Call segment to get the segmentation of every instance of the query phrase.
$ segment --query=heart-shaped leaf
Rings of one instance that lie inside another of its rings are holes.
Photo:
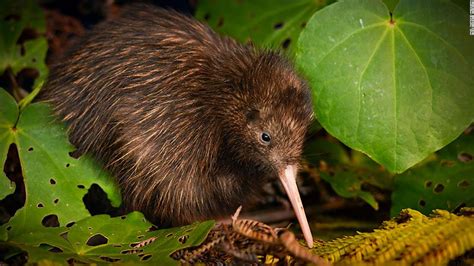
[[[362,151],[391,171],[402,172],[452,141],[474,120],[474,75],[474,52],[474,37],[469,36],[468,14],[460,7],[448,1],[401,0],[395,9],[392,16],[383,2],[378,0],[342,0],[319,11],[312,17],[303,31],[298,42],[297,63],[308,79],[313,90],[315,108],[318,119],[324,128],[351,148]]]

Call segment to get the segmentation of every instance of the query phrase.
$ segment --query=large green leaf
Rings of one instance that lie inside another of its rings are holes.
[[[474,38],[468,35],[468,14],[456,5],[448,1],[401,0],[395,9],[392,18],[386,5],[378,0],[342,0],[319,11],[312,17],[303,31],[298,42],[297,63],[308,79],[312,87],[317,118],[326,130],[352,148],[363,152],[393,172],[402,172],[452,141],[474,120],[474,75],[474,52]]]
[[[474,206],[474,159],[474,134],[464,135],[437,153],[437,157],[433,160],[409,170],[402,174],[395,177],[394,182],[394,191],[392,194],[392,203],[391,214],[394,216],[401,210],[405,208],[413,208],[427,214],[436,209],[445,209],[451,211],[460,206]]]
[[[19,116],[17,123],[0,128],[0,136],[7,136],[0,140],[0,147],[4,147],[14,143],[18,150],[27,195],[25,204],[8,223],[1,228],[8,228],[8,239],[13,239],[18,235],[23,234],[29,230],[48,229],[43,226],[42,221],[47,215],[55,215],[60,225],[64,225],[84,218],[90,215],[82,200],[91,184],[97,184],[107,193],[114,206],[120,205],[120,193],[112,177],[90,158],[86,155],[76,159],[68,154],[76,149],[68,142],[64,126],[56,122],[47,105],[42,103],[36,103],[25,108]],[[11,120],[18,111],[18,107],[14,101],[5,91],[1,90],[0,95],[3,109],[0,115],[0,121]]]
[[[36,1],[32,0],[18,0],[16,1],[0,1],[0,19],[4,20],[6,19],[16,22],[15,25],[19,25],[23,28],[30,28],[40,33],[46,33],[46,22],[43,11]],[[16,38],[20,37],[15,35],[15,39]]]
[[[288,49],[293,53],[295,44],[301,31],[315,11],[334,1],[330,0],[326,1],[302,0],[289,1],[285,0],[262,0],[252,1],[246,0],[238,1],[216,0],[204,0],[198,2],[198,6],[195,14],[197,18],[206,22],[213,28],[219,32],[233,37],[242,42],[251,41],[257,45],[269,48],[279,48]]]
[[[15,75],[21,70],[27,68],[33,68],[39,70],[39,76],[36,82],[38,83],[44,81],[48,72],[45,62],[45,57],[48,48],[46,38],[40,37],[26,41],[22,44],[18,44],[20,37],[25,29],[29,29],[34,31],[38,34],[44,33],[46,29],[46,24],[43,12],[36,2],[32,0],[21,0],[17,1],[0,1],[0,75],[9,67]]]
[[[0,90],[0,166],[2,170],[6,161],[10,143],[12,143],[13,139],[12,135],[9,132],[14,126],[18,117],[18,108],[16,105],[15,101],[8,93],[1,89]],[[0,200],[7,196],[9,194],[13,193],[15,187],[13,183],[8,179],[4,172],[5,171],[0,171]]]
[[[141,213],[133,212],[126,216],[111,218],[106,215],[99,215],[86,218],[69,227],[59,227],[46,230],[39,228],[25,233],[10,241],[10,244],[28,252],[28,263],[35,263],[46,260],[64,265],[73,260],[77,263],[91,263],[106,264],[110,262],[117,262],[131,264],[141,263],[145,262],[154,265],[172,265],[178,263],[168,256],[177,250],[199,244],[203,241],[214,224],[213,220],[177,228],[163,229],[154,231],[153,225],[146,221]],[[137,244],[147,240],[151,242],[143,247],[134,248]]]
[[[214,224],[212,221],[176,228],[156,230],[150,223],[146,221],[141,213],[135,212],[123,217],[111,218],[106,215],[91,216],[84,204],[83,198],[91,184],[97,184],[105,191],[114,206],[120,205],[120,193],[112,177],[88,156],[82,156],[76,159],[69,155],[75,149],[67,140],[65,127],[56,121],[47,105],[42,103],[37,103],[29,105],[19,113],[17,104],[9,94],[0,88],[0,137],[0,147],[7,147],[13,143],[17,147],[24,179],[26,195],[25,206],[19,209],[10,221],[0,227],[0,239],[27,252],[30,263],[46,261],[64,264],[71,260],[87,263],[106,263],[110,261],[137,263],[145,261],[154,264],[167,264],[176,262],[168,256],[173,252],[179,249],[199,244],[203,241]],[[133,250],[133,244],[151,238],[155,240],[145,247]],[[95,240],[106,240],[105,244],[95,245],[88,241],[97,234],[101,234]],[[8,182],[8,178],[3,175],[0,184]],[[5,151],[0,158],[7,156]],[[0,191],[6,192],[3,186]]]

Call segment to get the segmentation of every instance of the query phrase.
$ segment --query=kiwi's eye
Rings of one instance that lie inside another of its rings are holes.
[[[267,145],[270,144],[271,138],[270,134],[266,132],[262,132],[261,134],[261,138],[260,136],[262,142]]]

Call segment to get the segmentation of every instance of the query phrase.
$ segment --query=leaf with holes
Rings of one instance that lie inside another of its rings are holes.
[[[469,135],[463,135],[455,141],[437,153],[437,159],[434,160],[415,168],[411,169],[404,173],[395,177],[394,182],[394,190],[392,194],[392,203],[391,214],[396,215],[402,208],[413,208],[427,214],[436,209],[444,209],[452,211],[460,206],[474,206],[474,195],[473,191],[474,181],[474,133]]]
[[[269,48],[280,48],[287,49],[293,53],[296,42],[300,33],[313,13],[323,7],[328,3],[335,2],[331,0],[297,0],[293,1],[279,0],[265,0],[253,1],[245,0],[241,1],[213,0],[200,0],[195,14],[197,18],[207,23],[217,31],[223,34],[228,35],[242,42],[246,42],[250,40],[257,45]]]
[[[313,91],[315,109],[318,120],[327,131],[350,147],[365,153],[391,171],[399,174],[455,139],[474,120],[474,75],[474,52],[474,37],[468,35],[468,14],[458,6],[448,1],[401,0],[395,9],[392,18],[386,5],[378,0],[342,0],[315,13],[302,33],[298,42],[297,63],[308,79]]]
[[[26,1],[0,1],[0,76],[9,67],[14,75],[26,68],[31,68],[36,69],[39,73],[36,83],[38,84],[46,78],[48,71],[47,67],[45,63],[45,58],[48,47],[45,37],[38,37],[18,44],[20,37],[29,35],[36,36],[44,33],[46,29],[46,22],[42,10],[34,0]]]
[[[75,149],[67,140],[65,127],[55,121],[49,107],[42,103],[37,103],[28,106],[22,111],[15,126],[10,123],[8,127],[0,127],[0,136],[6,136],[1,143],[1,147],[8,146],[13,143],[17,147],[25,184],[26,196],[25,206],[17,211],[14,217],[1,228],[8,228],[8,239],[13,240],[22,235],[37,230],[50,230],[46,226],[59,226],[74,222],[90,215],[83,202],[83,198],[91,184],[98,184],[107,194],[114,206],[120,205],[120,193],[112,177],[90,158],[86,155],[76,159],[69,155]],[[7,95],[5,91],[1,90],[2,101],[5,112],[0,113],[0,121],[11,120],[18,108],[13,99]]]
[[[9,130],[14,127],[15,124],[18,117],[18,108],[16,105],[15,101],[7,92],[0,88],[0,166],[3,170],[6,161],[9,148],[13,140],[11,134],[9,134]],[[15,188],[14,184],[9,180],[4,171],[0,171],[0,200],[4,198],[8,195],[13,193]]]
[[[177,228],[164,229],[158,230],[144,218],[140,212],[132,212],[126,216],[111,218],[107,215],[97,215],[80,220],[68,227],[59,227],[52,230],[38,229],[9,242],[13,245],[28,252],[29,263],[34,263],[44,260],[59,263],[63,265],[71,262],[80,263],[103,263],[114,262],[135,264],[144,262],[155,265],[170,265],[178,263],[169,256],[175,251],[192,246],[199,245],[206,237],[209,231],[214,225],[213,220]]]

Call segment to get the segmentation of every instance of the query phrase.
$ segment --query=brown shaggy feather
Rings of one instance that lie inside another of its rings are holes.
[[[52,104],[56,113],[68,124],[70,139],[80,152],[93,154],[115,175],[121,187],[125,204],[132,210],[140,210],[152,221],[177,225],[230,214],[240,205],[252,202],[268,180],[277,178],[277,170],[285,164],[298,162],[306,129],[312,117],[311,99],[308,87],[295,73],[290,63],[277,53],[261,50],[240,44],[229,38],[219,36],[207,26],[188,16],[150,6],[138,5],[129,8],[121,18],[98,25],[52,69],[50,77],[40,95],[41,99]],[[263,130],[271,135],[271,144],[266,144],[260,140]]]

